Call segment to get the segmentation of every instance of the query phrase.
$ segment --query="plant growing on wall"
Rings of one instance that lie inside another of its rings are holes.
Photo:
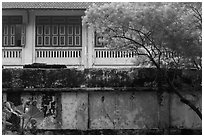
[[[27,100],[29,101],[25,101],[22,105],[16,106],[11,102],[4,102],[3,105],[2,125],[2,127],[3,134],[34,134],[36,133],[37,125],[38,124],[43,120],[44,116],[43,112],[40,111],[36,106],[37,101],[33,101]],[[9,120],[12,116],[13,115],[16,119],[20,119],[19,122],[15,123],[13,121],[9,121]],[[15,128],[15,131],[12,129]]]
[[[190,101],[185,98],[178,90],[176,84],[176,76],[169,75],[168,70],[171,69],[196,69],[201,70],[202,68],[201,60],[202,56],[201,46],[202,40],[201,32],[202,28],[202,20],[201,3],[108,3],[101,6],[94,5],[85,11],[85,15],[83,18],[83,24],[94,28],[95,31],[103,37],[100,41],[106,44],[107,47],[115,49],[126,50],[131,50],[135,52],[136,57],[143,58],[137,63],[157,68],[158,74],[157,86],[161,87],[163,81],[167,82],[170,91],[176,94],[180,99],[180,101],[184,103],[197,113],[201,120],[202,118],[202,114],[199,107],[198,108]],[[197,85],[201,86],[201,82]],[[164,76],[164,79],[159,79]]]

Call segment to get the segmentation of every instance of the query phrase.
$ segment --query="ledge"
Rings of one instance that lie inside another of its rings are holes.
[[[2,92],[57,92],[55,93],[60,92],[80,92],[78,91],[83,92],[105,92],[103,91],[108,92],[125,92],[129,91],[136,92],[144,91],[149,92],[147,91],[151,92],[156,91],[156,90],[150,87],[128,87],[124,88],[124,87],[111,88],[107,87],[101,88],[95,87],[97,88],[88,88],[82,87],[84,88],[4,88],[3,87]]]

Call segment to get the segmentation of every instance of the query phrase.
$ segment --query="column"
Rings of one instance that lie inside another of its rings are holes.
[[[83,68],[87,68],[87,52],[88,38],[87,36],[88,32],[87,33],[88,30],[86,25],[82,25],[82,48],[81,59],[81,63],[83,66]]]
[[[94,32],[93,27],[89,26],[88,29],[88,44],[87,49],[88,47],[87,52],[87,68],[92,68],[93,66],[94,56],[95,58],[94,53]]]
[[[27,15],[28,21],[26,25],[26,44],[24,48],[23,49],[23,55],[22,53],[23,57],[22,55],[23,60],[23,64],[31,64],[35,62],[35,18],[34,11],[30,10],[32,11],[27,11]]]

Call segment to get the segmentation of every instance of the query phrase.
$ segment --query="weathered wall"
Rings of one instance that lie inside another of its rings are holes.
[[[115,92],[109,93],[105,92],[101,92],[97,93],[94,93],[90,94],[90,107],[89,105],[90,113],[90,127],[93,129],[147,129],[158,128],[158,111],[157,98],[154,92],[149,92],[144,93],[140,92],[125,92],[119,93]]]
[[[162,105],[158,104],[158,98],[157,93],[152,91],[140,92],[129,91],[127,92],[106,92],[66,92],[58,93],[58,95],[51,93],[47,94],[38,93],[34,94],[30,93],[22,93],[21,98],[22,102],[29,98],[38,102],[37,107],[44,112],[44,119],[38,127],[38,128],[43,129],[78,129],[82,130],[93,129],[165,129],[169,128],[188,129],[201,129],[202,122],[196,114],[189,107],[182,103],[180,101],[175,95],[164,93]],[[202,105],[201,97],[198,98],[194,96],[191,96],[192,100],[194,100],[198,107]],[[61,99],[57,101],[56,97],[60,97]],[[5,98],[6,93],[2,94]],[[9,96],[10,92],[6,95]]]
[[[37,127],[43,129],[77,129],[81,130],[94,129],[166,129],[170,128],[189,129],[202,129],[201,119],[186,105],[180,102],[179,98],[175,95],[166,91],[160,92],[158,93],[154,88],[146,86],[150,82],[154,80],[155,70],[119,70],[89,70],[81,71],[65,69],[54,70],[32,69],[19,69],[15,70],[7,69],[3,71],[3,100],[9,99],[9,101],[19,100],[22,102],[28,98],[37,101],[37,107],[43,111],[45,119]],[[181,91],[183,95],[194,103],[197,107],[202,108],[201,92]],[[12,100],[8,97],[15,93],[19,94],[20,99],[17,97]],[[151,72],[154,75],[150,75]]]

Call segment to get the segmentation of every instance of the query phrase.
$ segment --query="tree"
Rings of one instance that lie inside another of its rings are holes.
[[[12,133],[12,129],[11,131],[6,127],[9,126],[16,128],[16,126],[21,125],[20,127],[17,127],[17,134],[36,134],[37,124],[38,124],[43,120],[44,116],[43,112],[40,111],[36,106],[37,101],[26,100],[22,105],[16,106],[11,102],[4,102],[2,108],[2,113],[3,111],[2,118],[2,127],[3,134],[12,134],[16,134],[15,132]],[[15,115],[17,119],[21,119],[21,123],[19,120],[20,123],[13,123],[13,121],[9,122],[8,120],[10,119],[12,115]]]
[[[180,99],[184,103],[194,110],[202,120],[202,115],[199,109],[188,100],[182,96],[175,85],[175,79],[170,78],[167,72],[168,69],[182,69],[191,68],[202,69],[201,60],[202,55],[201,48],[202,39],[201,34],[202,27],[201,3],[109,3],[99,6],[94,5],[87,10],[83,19],[83,24],[92,26],[97,33],[103,36],[102,42],[106,43],[107,47],[122,50],[131,50],[135,51],[136,56],[146,58],[145,61],[158,69],[158,76],[164,76],[166,81],[171,89]],[[158,82],[158,87],[161,87],[161,82]]]

